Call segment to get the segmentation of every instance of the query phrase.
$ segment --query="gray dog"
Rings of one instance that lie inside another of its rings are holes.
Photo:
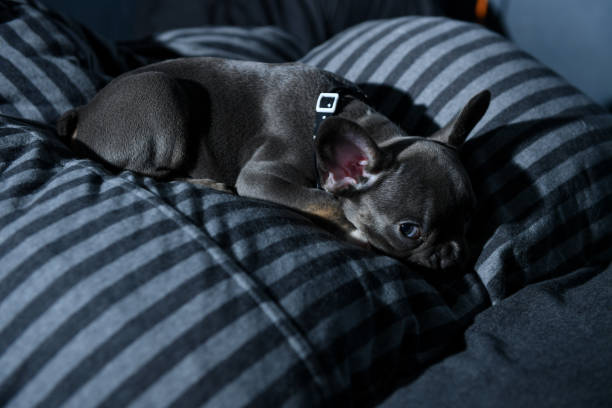
[[[219,188],[220,184],[233,186],[239,195],[272,201],[324,219],[343,231],[353,240],[364,242],[390,255],[434,269],[444,269],[461,265],[466,256],[464,232],[465,220],[473,210],[475,200],[470,181],[456,151],[487,109],[491,95],[487,90],[472,98],[452,122],[428,138],[408,136],[388,119],[368,106],[356,86],[328,72],[301,64],[269,64],[206,58],[184,58],[149,65],[118,77],[99,92],[89,104],[65,113],[58,123],[58,131],[76,151],[97,159],[114,169],[125,169],[160,179],[182,179]]]

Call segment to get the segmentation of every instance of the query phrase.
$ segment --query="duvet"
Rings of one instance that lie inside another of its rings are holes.
[[[517,406],[604,406],[612,403],[612,212],[612,116],[504,38],[477,25],[437,17],[415,16],[365,21],[307,49],[282,27],[202,27],[161,32],[140,43],[111,44],[33,1],[1,1],[0,6],[0,113],[53,125],[62,112],[84,103],[112,78],[134,67],[174,56],[203,55],[274,62],[297,60],[337,73],[361,85],[373,104],[409,132],[428,133],[447,121],[474,94],[487,87],[493,96],[489,111],[470,136],[462,152],[480,203],[469,232],[473,261],[462,276],[427,276],[396,260],[348,245],[289,209],[180,182],[161,182],[126,172],[114,174],[97,163],[75,156],[58,138],[53,129],[0,117],[0,405],[8,407],[325,406]]]

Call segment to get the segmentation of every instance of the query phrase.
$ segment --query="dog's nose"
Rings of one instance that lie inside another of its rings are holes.
[[[432,256],[431,260],[433,264],[438,266],[439,269],[445,269],[456,266],[462,263],[464,255],[464,252],[461,245],[454,241],[441,245],[438,249]]]

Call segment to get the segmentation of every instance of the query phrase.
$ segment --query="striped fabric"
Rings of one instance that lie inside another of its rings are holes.
[[[481,205],[472,233],[475,270],[453,279],[427,279],[397,261],[344,244],[291,210],[178,182],[162,183],[128,173],[112,174],[94,162],[77,158],[50,132],[4,120],[0,123],[0,405],[9,407],[184,406],[269,406],[372,405],[384,397],[402,375],[413,375],[453,346],[478,311],[529,283],[566,273],[582,265],[609,262],[610,216],[610,117],[549,71],[495,35],[476,26],[438,18],[415,17],[365,23],[344,32],[306,54],[303,61],[339,73],[363,85],[375,105],[407,129],[429,129],[449,120],[471,95],[487,87],[495,95],[490,110],[463,150]],[[0,44],[0,113],[52,123],[64,111],[85,102],[116,73],[141,58],[97,41],[81,29],[27,1],[5,1],[1,3]],[[237,54],[235,35],[252,37],[246,59],[272,60],[297,56],[299,48],[279,46],[290,37],[275,29],[212,28],[161,33],[156,40],[177,53],[214,55]]]
[[[299,41],[281,29],[272,26],[248,28],[227,27],[192,28],[178,29],[160,33],[154,36],[155,41],[163,44],[171,51],[183,57],[196,56],[207,56],[232,59],[244,59],[274,63],[298,60],[305,52]]]

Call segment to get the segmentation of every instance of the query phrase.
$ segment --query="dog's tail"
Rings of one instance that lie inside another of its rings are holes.
[[[71,139],[73,139],[75,135],[76,130],[78,121],[78,108],[76,108],[68,111],[63,114],[59,119],[56,126],[56,130],[61,140],[66,144],[70,144]]]

